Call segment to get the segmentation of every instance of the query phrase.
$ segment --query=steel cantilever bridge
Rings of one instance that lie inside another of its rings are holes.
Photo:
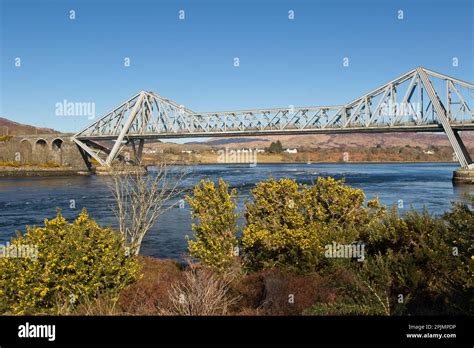
[[[211,112],[195,112],[153,92],[142,91],[117,107],[95,122],[73,136],[73,141],[77,144],[85,158],[91,157],[104,166],[110,166],[127,145],[132,145],[136,158],[141,158],[145,140],[190,137],[211,137],[334,133],[385,132],[445,132],[460,163],[462,168],[474,168],[473,162],[460,136],[458,131],[474,130],[474,84],[470,83],[420,67],[418,67],[344,105],[332,106],[297,107]],[[108,146],[110,140],[114,141],[112,146]]]

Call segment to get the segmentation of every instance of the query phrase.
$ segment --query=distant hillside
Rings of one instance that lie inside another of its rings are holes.
[[[44,134],[61,133],[53,129],[48,128],[44,128],[27,125],[12,121],[5,118],[0,117],[0,136],[7,135],[23,135],[40,134]]]
[[[218,138],[216,139],[203,142],[195,141],[190,142],[186,142],[185,144],[194,145],[204,144],[213,146],[216,145],[235,144],[239,144],[253,142],[270,142],[270,140],[269,139],[261,138],[251,138],[244,137],[240,138]]]
[[[427,148],[431,145],[438,146],[449,146],[448,139],[444,133],[362,133],[358,134],[332,134],[310,135],[296,135],[274,136],[255,138],[250,137],[240,138],[215,138],[205,142],[200,142],[200,144],[213,146],[220,145],[225,145],[232,148],[251,147],[268,147],[268,142],[273,141],[280,140],[284,147],[330,148],[351,147],[377,147],[375,146],[387,147],[402,146],[409,145],[414,147],[419,146],[423,148]],[[465,132],[460,135],[468,147],[474,147],[474,132]]]

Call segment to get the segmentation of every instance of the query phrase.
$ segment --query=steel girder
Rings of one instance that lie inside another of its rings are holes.
[[[195,112],[155,93],[142,91],[72,137],[79,147],[102,165],[109,166],[127,144],[139,140],[142,147],[145,139],[196,137],[251,136],[259,135],[366,132],[443,131],[447,134],[449,140],[460,163],[463,168],[473,167],[472,161],[458,133],[459,130],[474,130],[474,85],[424,68],[418,67],[344,105],[332,106],[296,107],[210,112]],[[115,141],[110,150],[102,142],[107,140]]]

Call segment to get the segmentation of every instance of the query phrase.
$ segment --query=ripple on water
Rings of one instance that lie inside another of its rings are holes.
[[[474,186],[453,187],[451,181],[452,172],[458,167],[452,164],[318,164],[301,164],[281,165],[262,164],[255,167],[228,165],[208,165],[192,167],[193,172],[182,181],[183,194],[179,199],[190,193],[194,185],[204,178],[217,180],[220,176],[239,191],[238,209],[243,210],[245,200],[251,199],[250,192],[257,182],[273,177],[277,179],[284,177],[293,178],[301,183],[310,184],[319,176],[330,176],[340,179],[344,178],[347,184],[364,190],[368,200],[378,195],[382,204],[395,205],[403,199],[405,211],[412,205],[417,209],[422,209],[425,205],[432,214],[440,214],[449,208],[452,200],[461,200],[464,193],[474,194]],[[108,179],[103,177],[92,176],[86,177],[37,178],[0,179],[0,242],[4,242],[15,235],[16,230],[25,231],[25,225],[41,225],[45,217],[52,218],[56,213],[56,207],[60,207],[64,216],[69,219],[74,218],[83,206],[100,224],[116,226],[116,221],[111,209],[113,198],[106,184]],[[166,211],[146,237],[141,250],[143,254],[163,258],[180,258],[187,249],[186,235],[192,236],[190,208],[187,203],[184,209],[174,208]],[[71,199],[75,200],[76,209],[69,208]],[[238,224],[244,223],[241,217]]]

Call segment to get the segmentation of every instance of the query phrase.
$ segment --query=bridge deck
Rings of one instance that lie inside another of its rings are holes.
[[[275,129],[273,130],[247,129],[244,131],[236,131],[228,130],[225,132],[220,131],[216,132],[210,132],[196,131],[192,133],[188,132],[146,133],[147,134],[134,133],[130,133],[125,136],[126,139],[160,139],[210,137],[230,137],[283,135],[314,134],[339,134],[368,133],[392,133],[415,132],[444,132],[442,125],[423,125],[419,126],[404,126],[382,127],[369,127],[339,128],[307,129],[287,128],[280,130]],[[82,140],[114,140],[118,137],[115,135],[102,134],[104,135],[99,135],[77,136],[76,138]],[[467,124],[463,125],[452,125],[452,130],[463,131],[474,131],[474,124]]]

